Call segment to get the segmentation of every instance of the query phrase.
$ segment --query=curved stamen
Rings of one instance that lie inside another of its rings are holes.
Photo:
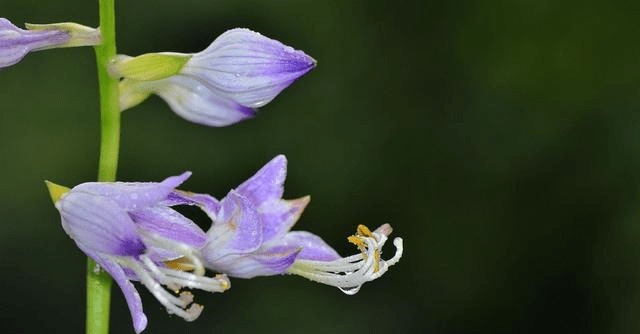
[[[204,276],[205,270],[203,265],[196,253],[194,248],[190,246],[180,242],[162,237],[154,233],[142,230],[138,232],[143,238],[144,242],[162,249],[177,253],[188,259],[190,264],[193,265],[194,274],[198,276]]]
[[[345,293],[350,295],[357,293],[363,283],[376,279],[384,274],[390,266],[398,262],[402,255],[403,245],[401,238],[394,238],[394,244],[396,248],[396,252],[392,258],[387,261],[380,258],[381,250],[387,239],[387,235],[392,231],[390,225],[386,224],[372,232],[363,225],[359,226],[356,235],[349,237],[349,241],[357,246],[361,253],[332,261],[302,260],[296,260],[289,269],[288,273],[299,275],[317,282],[338,287]]]
[[[141,264],[134,260],[127,258],[118,258],[119,262],[133,271],[140,280],[161,304],[164,305],[169,313],[175,314],[183,318],[188,321],[193,321],[199,316],[203,308],[203,307],[197,304],[192,304],[192,306],[185,310],[185,309],[191,302],[192,298],[189,298],[189,294],[184,294],[179,297],[177,297],[171,294],[162,287]]]

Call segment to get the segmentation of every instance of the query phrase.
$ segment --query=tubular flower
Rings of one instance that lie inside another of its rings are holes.
[[[316,61],[304,53],[250,30],[237,28],[227,31],[221,35],[204,51],[194,54],[160,53],[142,55],[134,58],[125,56],[117,56],[110,65],[110,73],[117,77],[124,77],[120,85],[120,105],[122,111],[139,104],[154,92],[166,101],[175,113],[190,121],[210,126],[226,126],[253,116],[257,108],[267,104],[294,81],[315,67]]]
[[[173,199],[181,204],[198,205],[209,215],[213,222],[212,226],[208,232],[206,245],[201,249],[203,263],[209,268],[235,277],[248,278],[288,273],[302,276],[315,281],[337,287],[349,294],[355,294],[362,284],[377,278],[386,272],[388,267],[398,262],[402,254],[403,245],[401,238],[395,238],[396,253],[391,259],[386,261],[381,258],[382,248],[391,232],[391,225],[385,224],[372,232],[363,225],[359,226],[356,234],[347,239],[358,247],[361,253],[343,258],[319,237],[311,233],[303,231],[290,231],[309,201],[309,196],[294,200],[282,200],[283,186],[286,176],[286,158],[282,155],[276,157],[245,182],[219,202],[207,195],[187,193],[175,190]]]
[[[167,309],[169,313],[176,314],[188,321],[196,320],[204,307],[193,302],[193,295],[187,291],[180,292],[180,288],[194,288],[214,292],[223,292],[231,286],[225,274],[207,278],[198,250],[205,245],[207,237],[204,232],[190,220],[172,209],[166,200],[176,187],[189,177],[190,172],[178,176],[170,177],[159,183],[102,183],[94,182],[81,184],[70,190],[48,182],[50,192],[61,215],[63,229],[76,243],[78,247],[113,277],[123,292],[131,313],[135,330],[138,334],[145,329],[147,322],[139,295],[131,281],[140,281]],[[166,290],[162,285],[176,292],[177,296]]]
[[[101,39],[99,30],[91,28],[74,23],[61,23],[40,25],[34,24],[27,24],[27,30],[20,29],[5,18],[0,18],[0,68],[7,67],[18,63],[28,52],[53,48],[82,46],[99,44]]]

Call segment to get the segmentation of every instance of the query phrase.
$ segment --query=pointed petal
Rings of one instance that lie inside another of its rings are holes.
[[[283,238],[278,238],[276,243],[270,244],[270,248],[265,252],[283,252],[295,249],[302,248],[302,251],[298,255],[297,259],[324,261],[332,261],[341,258],[339,254],[334,249],[328,245],[319,237],[309,232],[303,231],[288,232]]]
[[[181,214],[170,208],[162,206],[156,206],[134,211],[129,213],[137,227],[156,234],[164,238],[178,241],[178,242],[189,245],[195,248],[201,247],[206,241],[206,234],[192,221]]]
[[[180,205],[191,205],[200,207],[214,222],[221,207],[219,201],[210,195],[206,194],[193,193],[179,190],[175,190],[167,196],[166,200],[160,204],[169,206]]]
[[[221,209],[217,219],[207,233],[208,241],[204,248],[201,251],[205,267],[220,271],[220,268],[227,265],[227,261],[231,261],[239,255],[247,254],[256,251],[262,244],[262,229],[260,217],[259,215],[249,200],[232,191],[221,202]]]
[[[312,69],[316,64],[315,60],[304,53],[287,46],[279,42],[247,29],[232,29],[222,34],[205,50],[195,55],[182,70],[183,74],[198,78],[215,88],[231,99],[245,106],[254,108],[262,106],[269,102],[295,80]]]
[[[141,299],[137,291],[133,285],[129,280],[126,274],[121,266],[106,257],[102,256],[95,252],[88,250],[84,246],[78,245],[81,250],[82,250],[112,276],[120,288],[124,296],[131,314],[132,319],[135,332],[140,333],[147,327],[147,319],[143,311]]]
[[[108,183],[102,182],[92,182],[84,183],[73,188],[76,192],[83,192],[101,196],[108,197],[117,203],[125,210],[133,210],[144,207],[153,205],[163,200],[178,186],[191,176],[191,172],[186,172],[180,175],[169,177],[160,183],[154,182],[112,182]]]
[[[264,203],[258,208],[258,212],[262,215],[263,225],[264,243],[279,236],[289,231],[294,224],[295,224],[310,201],[310,196],[305,197],[293,200],[272,200]]]
[[[61,214],[63,227],[67,234],[79,244],[86,245],[89,249],[102,253],[125,256],[136,256],[144,253],[146,247],[138,236],[133,221],[119,205],[107,198],[72,190],[62,196],[56,205]]]
[[[278,155],[270,161],[250,178],[239,186],[237,187],[236,191],[243,196],[248,198],[255,206],[260,207],[262,203],[272,199],[280,199],[284,191],[283,186],[286,178],[287,168],[287,158],[283,155]]]

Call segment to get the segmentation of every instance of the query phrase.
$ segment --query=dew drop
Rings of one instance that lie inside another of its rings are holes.
[[[360,289],[362,285],[359,285],[359,286],[348,288],[339,288],[342,292],[348,295],[353,295],[357,293]]]

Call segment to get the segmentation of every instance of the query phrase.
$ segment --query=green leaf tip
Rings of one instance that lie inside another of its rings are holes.
[[[61,196],[70,190],[71,189],[51,182],[47,180],[45,180],[48,190],[54,204],[61,198]]]

